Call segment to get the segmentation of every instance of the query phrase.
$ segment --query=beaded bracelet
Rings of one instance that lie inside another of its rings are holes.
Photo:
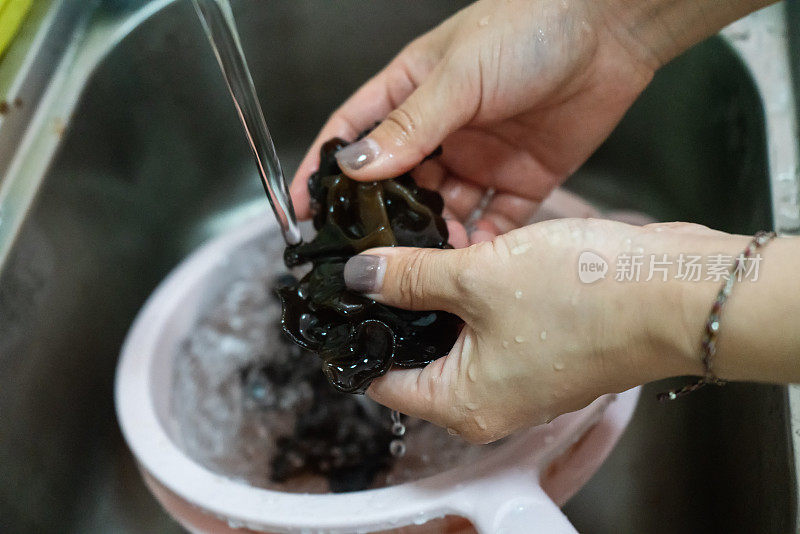
[[[713,370],[713,359],[716,353],[716,343],[720,326],[720,317],[722,309],[732,291],[735,278],[734,274],[743,268],[743,262],[752,255],[755,250],[766,244],[776,237],[776,232],[758,231],[743,252],[737,257],[730,270],[727,279],[717,294],[706,323],[702,344],[702,361],[704,368],[704,376],[696,382],[677,389],[671,390],[657,395],[658,400],[662,402],[676,399],[699,389],[708,384],[723,385],[727,382],[716,376]]]

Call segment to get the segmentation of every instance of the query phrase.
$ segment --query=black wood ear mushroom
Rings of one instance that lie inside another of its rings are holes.
[[[449,248],[447,227],[442,217],[443,201],[438,193],[417,186],[409,173],[387,181],[357,182],[342,174],[334,156],[335,152],[349,143],[337,138],[322,145],[319,169],[308,180],[316,236],[312,241],[286,248],[284,258],[287,267],[312,262],[312,270],[299,281],[278,289],[283,308],[282,327],[295,343],[318,354],[323,359],[323,371],[332,385],[342,392],[363,393],[373,379],[384,374],[393,366],[409,368],[423,366],[449,352],[458,336],[462,322],[457,316],[441,311],[408,311],[384,305],[346,288],[343,278],[344,265],[350,257],[373,247],[394,246]]]

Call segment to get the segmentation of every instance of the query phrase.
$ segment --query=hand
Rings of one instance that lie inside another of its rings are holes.
[[[366,393],[383,405],[452,429],[473,443],[497,440],[519,428],[549,421],[560,414],[582,408],[601,395],[669,376],[703,374],[700,346],[706,319],[720,284],[716,281],[687,282],[673,279],[645,281],[645,267],[640,282],[615,281],[614,261],[620,253],[667,254],[674,259],[681,253],[738,255],[750,237],[733,236],[688,223],[654,224],[643,227],[592,219],[561,219],[531,225],[465,249],[443,250],[400,248],[373,249],[348,261],[344,277],[349,286],[385,303],[408,309],[442,309],[460,315],[467,323],[451,352],[422,369],[394,370],[374,381]],[[797,301],[795,294],[787,298],[786,289],[797,286],[796,277],[782,275],[783,243],[774,242],[766,251],[761,280],[755,283],[741,282],[726,309],[721,344],[714,368],[722,378],[800,377],[800,368],[790,350],[767,348],[785,345],[792,321],[775,303]],[[589,285],[579,282],[578,258],[585,249],[597,252],[610,263],[607,277]],[[782,364],[764,364],[776,354],[783,354]]]
[[[527,223],[540,202],[597,148],[650,80],[660,61],[619,25],[618,9],[606,7],[612,3],[580,0],[482,0],[461,11],[406,47],[389,65],[354,94],[326,123],[297,172],[291,190],[298,216],[309,217],[307,178],[317,168],[320,143],[336,136],[350,140],[378,120],[386,119],[365,139],[339,152],[338,159],[345,173],[358,180],[373,180],[396,176],[413,168],[441,143],[443,155],[421,166],[414,175],[420,185],[440,191],[445,200],[448,218],[463,224],[489,190],[495,194],[473,229],[470,242],[484,241]],[[455,246],[468,244],[463,229],[450,224]]]

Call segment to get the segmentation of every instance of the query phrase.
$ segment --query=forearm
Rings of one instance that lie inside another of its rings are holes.
[[[713,373],[722,379],[783,383],[800,382],[800,275],[800,238],[778,238],[756,251],[758,266],[735,281],[732,291],[721,311],[716,354],[713,361]],[[664,367],[666,376],[681,368],[681,374],[702,374],[702,340],[711,308],[724,280],[709,280],[706,270],[698,282],[672,278],[664,283],[652,280],[642,288],[652,305],[652,311],[646,319],[655,335],[663,338],[677,358]],[[716,255],[721,254],[735,258],[744,250],[751,238],[718,233],[684,235],[644,230],[641,239],[645,254],[667,254],[674,259],[681,254],[699,255],[705,262]]]
[[[643,53],[656,62],[659,67],[703,39],[712,35],[727,25],[750,13],[775,2],[777,0],[609,0],[607,16],[617,19],[609,24],[625,35],[618,35],[621,39],[633,41],[642,48]]]
[[[800,276],[800,241],[796,238],[778,238],[757,251],[761,258],[757,280],[736,281],[722,313],[714,370],[717,375],[725,379],[781,383],[800,382]],[[688,309],[694,320],[701,322],[694,335],[696,342],[701,338],[705,320],[721,283],[703,282],[696,290],[684,292]]]

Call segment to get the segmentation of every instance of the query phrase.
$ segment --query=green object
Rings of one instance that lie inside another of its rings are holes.
[[[2,58],[8,46],[11,42],[19,29],[23,21],[30,10],[33,0],[0,0],[0,58]]]
[[[24,62],[29,52],[41,22],[50,10],[53,0],[0,0],[0,33],[10,35],[9,39],[0,49],[0,100],[4,99],[7,92],[18,74],[20,67]],[[16,23],[11,24],[11,18],[6,19],[8,6],[12,6],[14,12],[20,17]],[[16,4],[27,5],[21,12]]]

